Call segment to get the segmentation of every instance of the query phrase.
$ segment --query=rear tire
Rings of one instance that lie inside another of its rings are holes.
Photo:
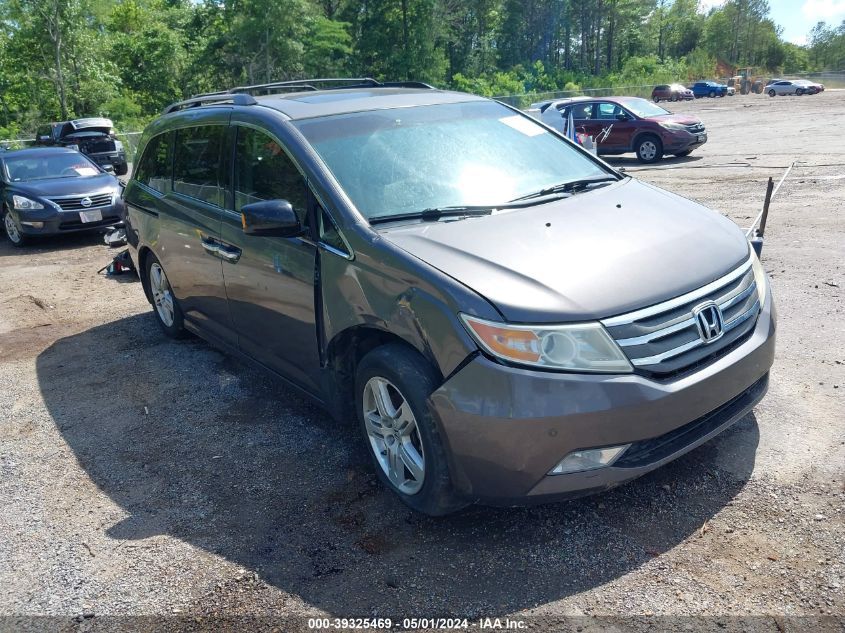
[[[122,163],[115,166],[115,174],[118,176],[122,176],[127,174],[128,172],[128,164],[126,163]]]
[[[392,343],[377,348],[366,355],[357,366],[355,383],[357,416],[376,474],[385,486],[392,490],[407,505],[416,511],[433,516],[446,515],[469,504],[456,495],[451,483],[447,455],[428,403],[429,396],[439,385],[437,374],[420,354],[405,345]]]
[[[661,159],[663,152],[662,143],[658,137],[654,135],[649,134],[642,137],[637,141],[636,150],[636,154],[639,161],[646,164],[654,163]]]
[[[708,96],[711,98],[715,98],[716,94],[716,92],[711,90]]]
[[[802,96],[804,93],[803,89],[800,89],[800,88],[796,90],[796,96]]]
[[[29,237],[24,234],[12,215],[9,211],[4,208],[2,214],[3,226],[7,236],[12,245],[18,248],[21,248],[27,245],[30,241]]]
[[[145,282],[148,286],[154,314],[157,322],[166,335],[175,339],[183,338],[186,334],[184,327],[184,318],[183,313],[175,297],[165,272],[158,259],[151,253],[146,257],[145,268]]]

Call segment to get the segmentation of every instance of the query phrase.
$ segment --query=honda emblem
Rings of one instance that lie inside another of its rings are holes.
[[[695,307],[692,312],[701,339],[705,344],[709,344],[720,338],[724,333],[723,315],[719,305],[712,301],[708,301]]]

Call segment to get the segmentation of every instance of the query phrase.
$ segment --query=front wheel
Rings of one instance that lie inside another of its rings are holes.
[[[663,153],[661,141],[656,136],[648,135],[638,141],[636,148],[636,154],[639,161],[643,163],[652,163],[657,161],[661,158]]]
[[[773,89],[771,89],[768,93],[771,98],[772,96],[772,98],[776,96],[776,91]]]
[[[28,237],[24,235],[21,229],[15,221],[11,213],[6,210],[3,215],[3,226],[8,237],[13,246],[18,247],[23,247],[29,242]]]
[[[158,323],[166,335],[172,338],[182,338],[185,334],[183,313],[172,291],[170,283],[164,270],[159,261],[154,255],[150,254],[147,258],[146,265],[146,280],[149,286],[149,293],[154,310],[154,314]]]
[[[397,494],[404,503],[416,511],[433,516],[444,515],[464,507],[467,503],[456,495],[451,484],[446,453],[427,400],[439,383],[436,374],[424,358],[414,350],[400,344],[387,344],[368,353],[361,361],[356,372],[356,408],[368,451],[380,480]]]

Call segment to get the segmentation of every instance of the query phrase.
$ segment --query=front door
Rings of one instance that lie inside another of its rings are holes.
[[[601,130],[599,138],[601,147],[613,151],[626,151],[630,149],[634,131],[633,116],[617,104],[610,102],[601,102],[596,105],[596,120]],[[626,118],[621,119],[622,115]]]
[[[280,199],[289,201],[307,232],[313,203],[305,180],[285,151],[281,142],[263,131],[243,125],[234,125],[236,132],[235,145],[233,206],[224,214],[221,236],[222,247],[229,254],[222,264],[230,311],[237,332],[241,351],[312,392],[319,391],[319,358],[315,308],[316,249],[308,234],[291,238],[246,235],[242,229],[240,209],[251,202]]]

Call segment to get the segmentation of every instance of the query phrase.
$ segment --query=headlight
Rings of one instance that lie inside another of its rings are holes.
[[[12,195],[13,205],[16,210],[26,210],[43,209],[44,207],[41,203],[19,195]]]
[[[666,129],[675,130],[683,130],[687,128],[682,124],[677,123],[673,122],[661,122],[660,125]]]
[[[588,323],[568,325],[541,325],[529,326],[492,322],[461,314],[462,319],[468,330],[481,347],[494,356],[510,362],[548,369],[558,369],[587,372],[632,373],[632,366],[613,340],[599,323]]]
[[[765,303],[767,295],[768,286],[767,279],[763,266],[756,254],[752,251],[752,268],[758,293],[761,309]]]

